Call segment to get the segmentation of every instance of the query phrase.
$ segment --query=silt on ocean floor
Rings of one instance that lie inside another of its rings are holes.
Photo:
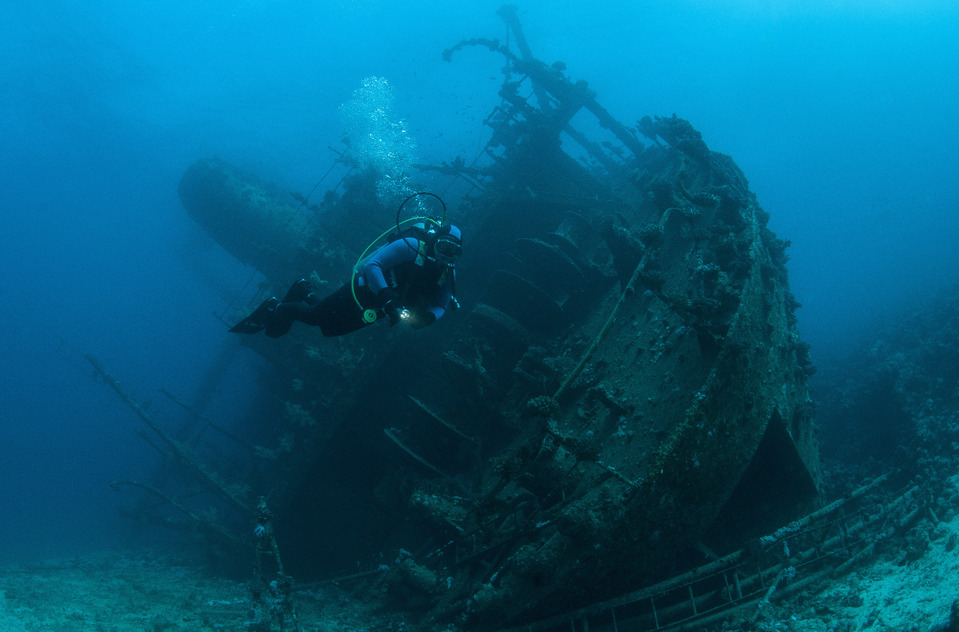
[[[286,630],[257,617],[247,583],[225,579],[193,565],[196,557],[151,551],[99,554],[20,567],[0,568],[0,632],[55,630],[59,632],[144,632],[220,630]],[[946,489],[952,494],[947,515],[935,524],[931,515],[922,516],[911,531],[891,537],[880,544],[875,555],[846,574],[810,587],[782,602],[774,597],[707,627],[689,629],[801,632],[851,632],[861,630],[895,630],[903,632],[947,632],[951,608],[959,596],[959,474]],[[428,627],[409,623],[402,612],[391,612],[376,606],[369,594],[329,585],[294,588],[293,596],[298,628],[304,632],[382,632],[407,629],[437,632],[458,628],[438,622]],[[590,630],[613,629],[593,623]]]

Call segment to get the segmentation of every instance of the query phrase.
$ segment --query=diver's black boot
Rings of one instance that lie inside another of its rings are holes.
[[[287,302],[285,301],[277,306],[272,313],[270,319],[265,328],[265,334],[269,337],[274,338],[278,338],[288,333],[293,323],[296,319],[295,315],[302,304],[300,301]]]
[[[282,301],[283,303],[300,301],[305,300],[310,293],[311,289],[311,284],[309,280],[302,278],[294,283],[287,292]]]
[[[262,303],[249,315],[231,328],[229,331],[236,333],[253,334],[262,331],[273,319],[275,310],[280,301],[275,297],[271,297]]]

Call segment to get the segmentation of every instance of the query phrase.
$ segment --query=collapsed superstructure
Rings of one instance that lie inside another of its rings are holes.
[[[494,40],[465,40],[444,54],[449,61],[463,46],[482,46],[507,58],[500,105],[484,122],[493,130],[484,153],[468,165],[460,156],[441,165],[418,165],[464,184],[463,195],[447,200],[467,238],[458,269],[461,310],[421,333],[371,327],[345,339],[328,339],[302,325],[281,341],[258,336],[242,339],[283,375],[282,414],[261,423],[273,433],[232,460],[218,451],[220,479],[235,479],[233,511],[265,496],[275,516],[277,538],[294,575],[328,576],[380,558],[385,568],[371,576],[383,597],[428,621],[476,629],[515,624],[625,592],[732,549],[812,508],[819,490],[818,458],[806,381],[810,368],[807,347],[799,338],[785,267],[787,246],[766,227],[767,217],[732,158],[711,151],[689,123],[676,117],[643,117],[635,127],[623,125],[603,109],[586,83],[569,81],[561,64],[548,65],[533,58],[511,7],[500,10],[518,44],[519,56]],[[359,252],[395,218],[380,200],[375,169],[354,168],[317,206],[281,195],[218,159],[202,159],[186,170],[178,189],[187,212],[229,252],[260,271],[264,282],[252,305],[310,271],[319,292],[331,291],[348,278]]]

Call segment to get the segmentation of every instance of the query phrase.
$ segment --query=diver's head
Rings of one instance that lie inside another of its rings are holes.
[[[454,225],[450,224],[437,229],[437,235],[434,247],[434,251],[436,259],[443,262],[451,263],[462,251],[462,237],[460,229]]]

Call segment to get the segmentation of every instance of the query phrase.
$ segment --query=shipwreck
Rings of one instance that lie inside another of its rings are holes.
[[[160,446],[173,463],[185,463],[205,491],[181,497],[153,486],[140,486],[165,502],[140,507],[141,512],[174,512],[164,523],[198,522],[211,545],[235,553],[254,548],[250,525],[261,498],[270,508],[276,545],[297,582],[344,576],[424,625],[482,629],[519,625],[628,593],[735,550],[818,506],[820,475],[807,378],[814,370],[799,334],[786,271],[787,244],[767,228],[767,216],[731,157],[712,151],[690,123],[673,115],[621,123],[605,110],[586,82],[570,80],[561,63],[547,64],[533,57],[513,8],[502,7],[514,47],[487,38],[463,41],[443,53],[452,64],[463,47],[481,47],[504,60],[501,103],[484,121],[490,139],[479,156],[408,166],[413,192],[418,173],[446,183],[442,195],[466,239],[457,268],[460,309],[427,331],[409,333],[375,326],[338,340],[301,325],[281,341],[258,336],[238,340],[274,365],[273,393],[280,403],[269,418],[258,419],[256,438],[231,436],[229,420],[206,420],[198,409],[189,447],[171,437]],[[383,202],[384,169],[361,161],[346,147],[333,157],[343,176],[321,195],[283,192],[217,158],[199,159],[185,171],[178,190],[185,209],[222,247],[259,272],[257,290],[224,308],[224,322],[235,322],[252,306],[309,273],[320,292],[337,288],[371,240],[394,223],[396,204]]]

